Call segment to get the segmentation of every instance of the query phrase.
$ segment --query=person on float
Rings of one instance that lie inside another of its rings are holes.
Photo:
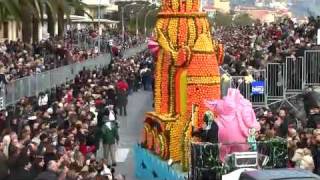
[[[207,142],[214,143],[212,144],[218,143],[218,126],[215,121],[214,116],[214,114],[210,111],[206,111],[204,115],[204,123],[202,128],[197,129],[193,130],[193,131],[192,135],[200,138],[202,142]]]
[[[191,128],[193,129],[192,134],[194,137],[198,137],[199,138],[201,142],[207,142],[215,144],[219,143],[218,142],[218,126],[215,121],[214,116],[214,114],[210,111],[206,111],[204,115],[203,122],[204,120],[203,126],[202,128],[196,129],[193,127]],[[207,170],[203,170],[202,175],[202,180],[207,180],[216,179],[217,175],[216,172],[208,169]]]

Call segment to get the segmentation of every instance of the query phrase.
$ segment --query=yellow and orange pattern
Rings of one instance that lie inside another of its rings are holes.
[[[157,40],[160,46],[160,51],[158,51],[155,72],[155,91],[154,95],[155,107],[155,112],[147,113],[148,121],[145,122],[143,138],[145,146],[165,159],[170,158],[176,162],[188,163],[186,156],[191,136],[191,125],[190,121],[193,104],[198,105],[198,111],[196,114],[198,120],[195,128],[201,127],[204,113],[207,110],[203,102],[206,99],[220,99],[220,77],[218,65],[222,62],[224,52],[222,45],[212,40],[209,23],[206,14],[199,11],[199,0],[162,0],[162,7],[157,19],[156,28]],[[154,126],[162,128],[151,128]]]

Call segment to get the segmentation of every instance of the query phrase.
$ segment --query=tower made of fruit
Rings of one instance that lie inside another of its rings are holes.
[[[156,36],[160,49],[157,54],[155,73],[154,112],[147,113],[145,118],[142,144],[147,148],[160,156],[164,159],[171,159],[175,162],[182,162],[185,166],[187,163],[188,149],[191,136],[191,124],[197,127],[201,127],[204,113],[207,109],[203,103],[205,99],[220,99],[220,85],[219,64],[222,60],[223,56],[223,46],[212,39],[207,14],[199,10],[200,0],[162,0],[162,6],[156,24]]]

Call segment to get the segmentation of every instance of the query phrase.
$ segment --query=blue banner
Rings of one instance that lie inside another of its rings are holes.
[[[260,95],[264,94],[264,88],[265,84],[264,81],[255,81],[251,83],[252,87],[252,94],[255,95]]]
[[[134,148],[134,155],[135,171],[135,175],[137,179],[142,180],[184,180],[186,176],[181,172],[176,170],[168,165],[167,161],[165,161],[161,159],[147,150],[137,145]]]

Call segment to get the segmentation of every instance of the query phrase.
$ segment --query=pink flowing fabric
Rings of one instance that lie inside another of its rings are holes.
[[[157,53],[159,50],[159,46],[158,42],[157,42],[151,38],[148,40],[148,49],[152,52],[150,53],[156,54],[157,54]]]
[[[256,117],[250,101],[249,101],[243,97],[238,89],[229,88],[227,96],[220,100],[216,100],[210,101],[206,100],[205,103],[207,107],[217,115],[217,124],[219,128],[219,133],[218,131],[219,139],[219,143],[221,143],[220,152],[220,160],[223,161],[225,160],[225,156],[231,153],[236,152],[241,152],[248,151],[247,138],[249,135],[249,129],[254,128],[258,131],[260,130],[260,124],[256,121]]]

